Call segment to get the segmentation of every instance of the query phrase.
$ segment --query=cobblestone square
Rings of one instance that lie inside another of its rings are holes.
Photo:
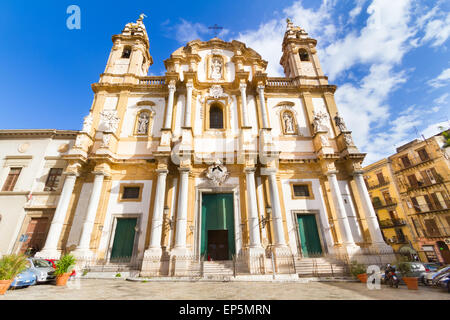
[[[9,290],[4,296],[0,296],[0,301],[5,300],[117,300],[237,300],[341,300],[349,299],[354,300],[404,300],[450,300],[450,294],[438,288],[420,287],[418,291],[408,290],[405,286],[401,286],[397,289],[382,285],[380,290],[369,290],[365,284],[354,282],[310,282],[306,283],[294,282],[156,282],[152,281],[146,282],[131,282],[120,279],[114,280],[102,280],[85,279],[78,281],[71,281],[67,287],[57,287],[51,284],[39,285],[21,289]]]

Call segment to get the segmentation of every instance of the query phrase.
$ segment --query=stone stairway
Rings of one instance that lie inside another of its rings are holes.
[[[203,264],[203,277],[207,279],[216,280],[224,280],[228,278],[233,277],[233,261],[229,260],[225,260],[223,261],[204,261]]]
[[[349,275],[348,271],[345,265],[338,261],[329,260],[324,258],[307,258],[295,259],[295,269],[297,274],[301,277],[344,277]]]

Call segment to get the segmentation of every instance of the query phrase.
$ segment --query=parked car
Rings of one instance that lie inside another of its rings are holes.
[[[439,270],[442,266],[440,263],[424,263],[426,273],[427,272],[435,272]]]
[[[447,290],[450,294],[450,273],[446,273],[443,277],[441,277],[437,284],[442,288]]]
[[[411,265],[410,266],[411,271],[409,277],[415,277],[420,278],[423,273],[425,273],[426,269],[425,264],[421,262],[405,262]],[[398,268],[394,265],[392,266],[395,268],[397,277],[399,278],[400,282],[402,282],[402,275],[398,270]],[[381,283],[384,283],[384,269],[381,274]]]
[[[58,260],[54,259],[44,259],[47,261],[51,263],[54,270],[55,268],[56,270],[56,264]],[[76,275],[76,273],[75,269],[74,269],[71,274],[69,279],[73,279]]]
[[[439,279],[441,275],[445,274],[445,273],[450,271],[450,265],[440,269],[435,272],[429,272],[422,274],[420,279],[424,285],[433,285],[433,281],[435,285],[436,283],[436,281],[434,281]]]
[[[28,270],[32,272],[36,275],[37,279],[37,283],[43,283],[51,281],[55,279],[56,278],[55,271],[52,264],[48,261],[44,259],[34,258],[29,258],[27,259],[30,263],[30,267]]]
[[[14,281],[11,283],[10,288],[15,288],[26,287],[37,284],[37,278],[35,274],[28,269],[27,269],[15,277]]]

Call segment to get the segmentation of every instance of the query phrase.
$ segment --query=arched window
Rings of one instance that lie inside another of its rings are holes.
[[[309,61],[309,57],[308,53],[305,49],[301,49],[300,51],[299,49],[299,54],[301,62],[302,61]]]
[[[224,128],[223,115],[223,111],[221,107],[217,105],[213,104],[210,108],[209,113],[209,128],[212,129],[222,129]]]

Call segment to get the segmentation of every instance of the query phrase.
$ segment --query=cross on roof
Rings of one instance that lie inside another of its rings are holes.
[[[213,25],[215,26],[211,26],[207,28],[210,29],[215,30],[213,31],[215,36],[216,38],[219,33],[218,30],[222,30],[224,28],[220,26],[219,26],[216,24]]]

